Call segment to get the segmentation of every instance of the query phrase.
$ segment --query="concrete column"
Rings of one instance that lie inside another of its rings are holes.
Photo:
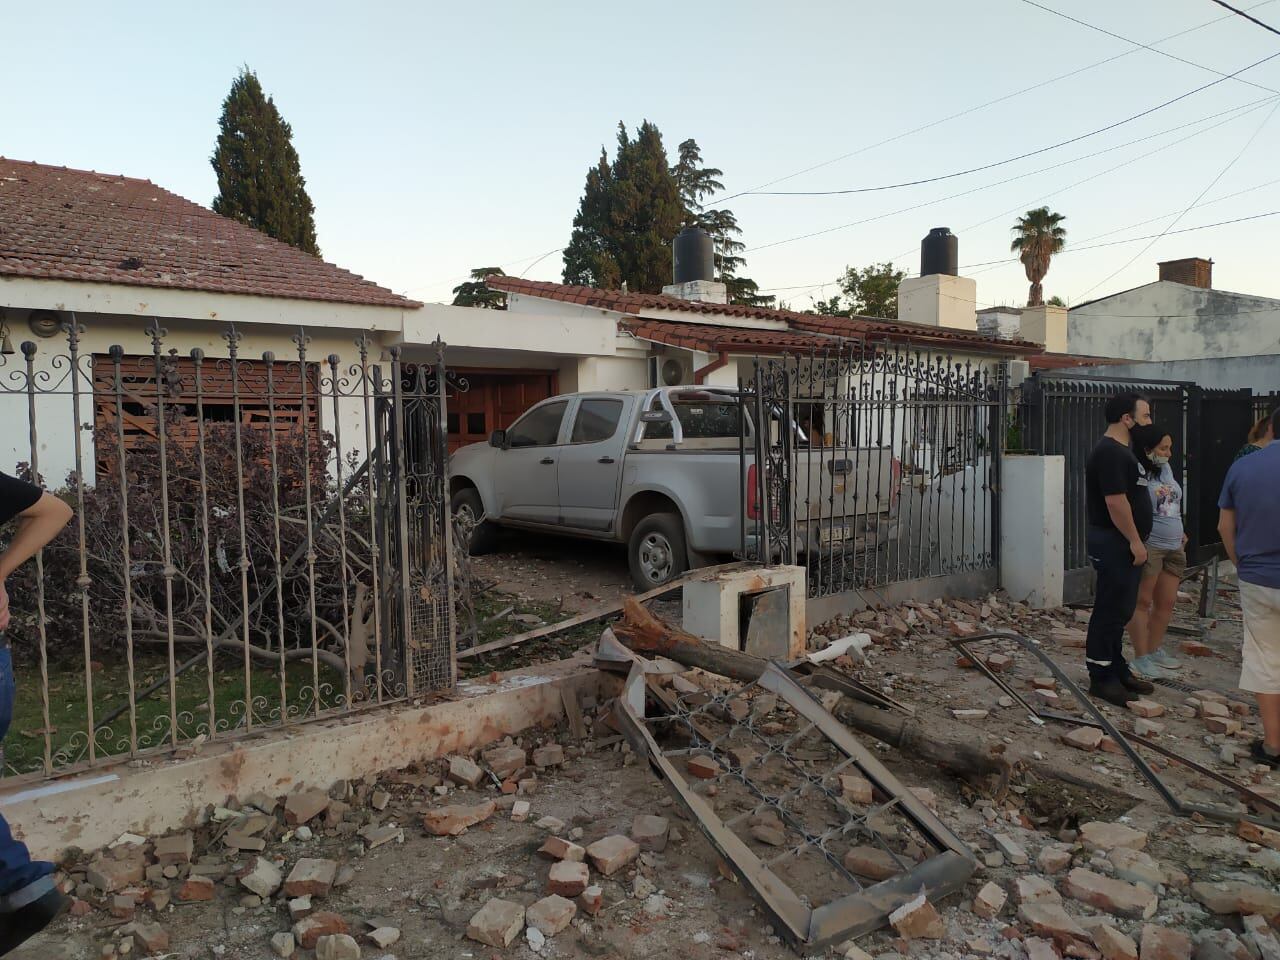
[[[707,578],[686,584],[683,590],[683,628],[690,633],[714,643],[769,658],[794,659],[804,654],[807,637],[806,614],[806,570],[797,566],[756,567],[734,566]],[[753,644],[741,635],[740,597],[780,587],[788,591],[787,622],[778,632]]]
[[[1063,504],[1065,499],[1065,461],[1063,456],[1027,456],[1010,454],[1003,458],[1000,493],[1001,545],[1000,581],[1010,598],[1040,609],[1062,606],[1063,601],[1065,541]]]
[[[1028,307],[1023,310],[1020,317],[1020,330],[1022,338],[1030,341],[1044,344],[1046,351],[1056,353],[1068,353],[1067,316],[1067,307],[1044,305],[1038,307]]]

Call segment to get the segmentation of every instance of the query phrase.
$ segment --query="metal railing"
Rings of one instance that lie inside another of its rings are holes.
[[[766,561],[797,562],[807,567],[810,597],[827,596],[863,587],[995,568],[999,541],[997,498],[1008,373],[1002,364],[955,359],[904,343],[841,342],[823,351],[755,359],[752,381],[741,388],[752,423],[769,425],[743,437],[745,494],[749,509],[743,536],[743,554]]]
[[[371,361],[369,338],[357,338],[351,356],[309,356],[309,331],[297,330],[288,357],[243,355],[241,331],[227,327],[221,357],[167,348],[168,332],[155,321],[146,329],[151,352],[130,355],[119,345],[94,355],[83,351],[84,329],[73,318],[54,351],[30,341],[0,365],[0,415],[10,424],[6,470],[14,469],[68,500],[76,518],[39,556],[8,579],[14,617],[9,633],[19,673],[17,714],[5,747],[4,774],[50,774],[123,756],[131,757],[375,706],[455,683],[452,538],[448,511],[444,345],[429,365],[408,364],[393,347],[388,365]]]

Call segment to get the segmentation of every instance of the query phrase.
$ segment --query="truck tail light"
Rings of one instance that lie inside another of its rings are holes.
[[[760,519],[757,466],[753,463],[749,468],[747,476],[746,507],[746,515],[748,519],[755,521]]]

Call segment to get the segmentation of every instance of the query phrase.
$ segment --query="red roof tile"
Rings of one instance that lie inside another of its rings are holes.
[[[980,352],[1021,355],[1040,350],[1040,345],[1018,340],[998,340],[970,332],[926,325],[861,317],[830,317],[772,308],[690,301],[668,295],[622,292],[495,275],[488,278],[487,284],[494,289],[618,312],[635,316],[647,310],[671,310],[710,316],[777,321],[785,323],[795,331],[853,339],[880,338],[890,340],[908,340],[925,345],[965,348]]]
[[[0,158],[0,275],[95,282],[381,306],[414,307],[422,305],[143,180]]]
[[[830,339],[819,335],[780,330],[734,327],[678,321],[662,321],[639,318],[623,319],[622,326],[638,339],[712,354],[722,352],[743,352],[766,353],[821,348],[834,342]]]

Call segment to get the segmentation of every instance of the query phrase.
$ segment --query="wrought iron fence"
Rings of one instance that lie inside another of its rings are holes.
[[[28,341],[0,366],[0,416],[26,437],[6,444],[11,463],[1,464],[45,485],[72,504],[76,517],[63,533],[8,581],[14,618],[9,633],[20,674],[16,721],[5,745],[4,773],[43,773],[202,742],[379,705],[455,683],[453,543],[447,495],[446,392],[467,386],[448,378],[440,343],[430,364],[407,364],[396,347],[380,363],[362,335],[349,356],[311,357],[309,331],[294,334],[289,358],[244,356],[242,332],[227,327],[220,357],[195,349],[181,356],[158,322],[146,329],[151,351],[132,355],[119,345],[96,354],[84,350],[84,330],[73,318],[56,350]]]
[[[1059,371],[1036,373],[1021,385],[1018,398],[1017,446],[1044,455],[1062,455],[1065,460],[1065,499],[1064,503],[1066,594],[1073,599],[1091,594],[1091,578],[1086,551],[1085,462],[1106,428],[1104,409],[1107,399],[1123,391],[1134,391],[1150,399],[1153,421],[1169,432],[1173,442],[1171,467],[1183,487],[1189,558],[1198,563],[1219,554],[1221,548],[1217,528],[1217,497],[1234,454],[1244,442],[1251,422],[1253,398],[1251,391],[1207,389],[1190,382],[1137,380],[1074,375]]]
[[[1253,418],[1255,423],[1264,417],[1269,416],[1280,407],[1280,391],[1273,391],[1268,394],[1257,393],[1253,397]]]
[[[747,516],[743,530],[743,555],[760,560],[802,563],[807,568],[809,595],[817,597],[898,581],[995,569],[999,537],[997,505],[1007,374],[1003,364],[954,359],[904,343],[841,342],[821,351],[755,359],[752,379],[741,394],[751,416],[744,418],[742,439]]]

